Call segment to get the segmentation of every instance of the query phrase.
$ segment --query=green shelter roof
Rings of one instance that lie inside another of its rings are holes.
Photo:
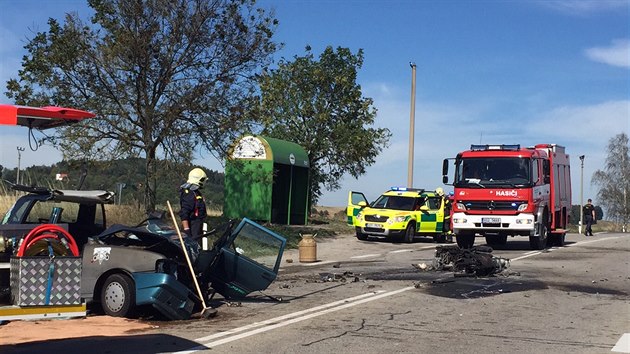
[[[230,154],[232,158],[241,159],[264,160],[268,161],[272,160],[275,163],[308,168],[310,167],[308,155],[304,149],[298,144],[291,142],[274,138],[259,136],[247,135],[240,138],[234,145]]]

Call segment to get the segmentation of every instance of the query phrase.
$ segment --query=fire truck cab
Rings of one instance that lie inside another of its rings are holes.
[[[472,145],[470,150],[460,152],[454,159],[445,159],[443,165],[443,183],[448,184],[449,165],[454,164],[454,193],[452,222],[458,245],[464,248],[471,248],[477,235],[484,236],[489,245],[504,245],[508,236],[528,236],[531,249],[544,249],[548,243],[563,246],[571,207],[571,192],[569,156],[565,152],[565,148],[555,144],[539,144],[533,147],[522,148],[518,145]]]

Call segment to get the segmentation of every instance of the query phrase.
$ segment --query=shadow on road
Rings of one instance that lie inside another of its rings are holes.
[[[4,354],[51,353],[77,354],[122,353],[149,354],[161,352],[174,352],[186,350],[200,346],[195,342],[170,335],[160,334],[150,334],[146,335],[118,336],[113,337],[103,336],[97,336],[55,340],[50,340],[12,345],[0,345],[0,353]]]

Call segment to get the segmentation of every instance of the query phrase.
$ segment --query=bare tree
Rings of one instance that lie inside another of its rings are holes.
[[[75,107],[95,112],[98,117],[58,131],[55,141],[62,149],[64,157],[78,159],[112,159],[126,157],[142,157],[146,159],[145,205],[147,210],[154,210],[156,198],[156,159],[189,161],[196,151],[207,151],[216,157],[223,156],[227,146],[240,131],[249,130],[246,112],[256,88],[252,78],[268,65],[278,46],[271,40],[277,24],[272,14],[255,7],[255,0],[88,0],[95,12],[89,24],[84,23],[77,14],[67,14],[63,25],[53,19],[48,20],[49,31],[37,33],[25,46],[29,54],[24,57],[18,79],[11,79],[7,84],[7,96],[19,104],[40,106],[52,104]]]
[[[623,232],[626,232],[630,218],[630,165],[629,142],[628,135],[621,133],[610,139],[608,146],[608,154],[604,169],[595,171],[592,180],[592,184],[598,185],[600,188],[597,195],[599,203],[606,209],[608,217],[621,223]]]

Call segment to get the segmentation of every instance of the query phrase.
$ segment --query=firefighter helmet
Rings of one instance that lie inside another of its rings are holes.
[[[187,183],[193,184],[197,185],[201,187],[203,186],[203,184],[207,178],[207,176],[203,169],[199,168],[194,168],[189,172],[188,177]]]
[[[444,192],[442,188],[438,187],[435,191],[438,196],[443,196],[444,194]]]

